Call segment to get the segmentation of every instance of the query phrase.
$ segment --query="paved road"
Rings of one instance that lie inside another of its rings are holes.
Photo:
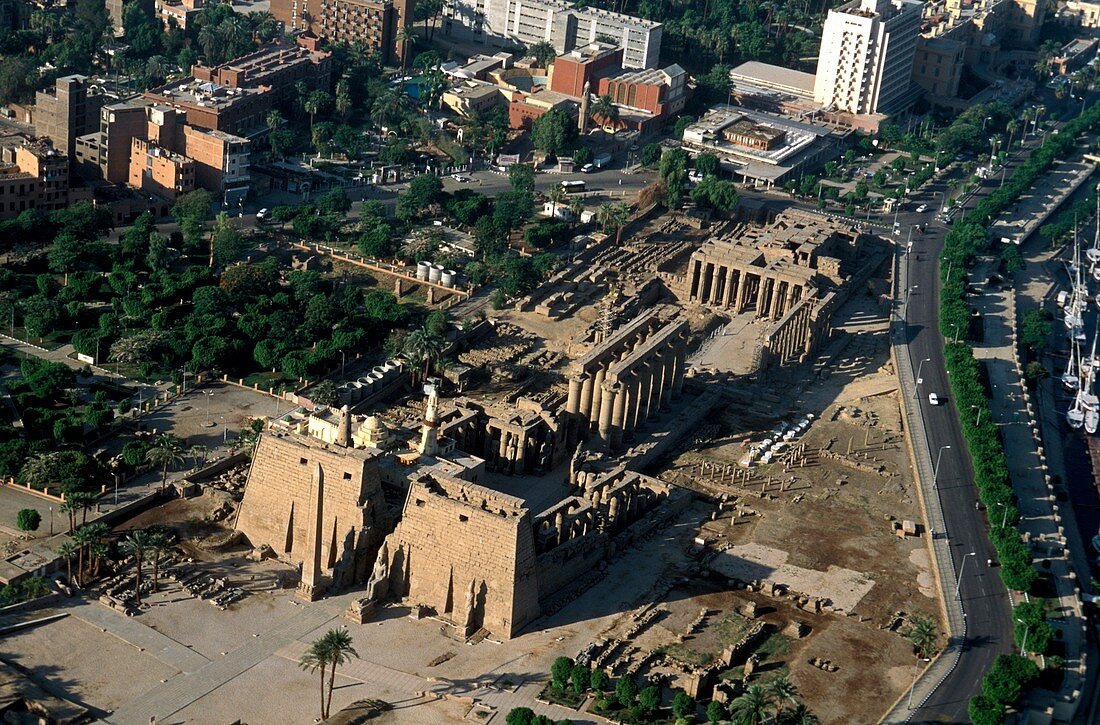
[[[997,571],[986,563],[995,557],[982,512],[976,510],[977,490],[973,480],[973,471],[955,408],[950,403],[934,406],[928,402],[928,394],[934,392],[947,399],[951,392],[943,356],[944,341],[939,332],[938,309],[940,283],[939,260],[947,228],[931,220],[932,209],[924,215],[930,223],[926,234],[913,237],[913,249],[907,260],[910,288],[905,320],[908,353],[914,369],[920,370],[917,394],[925,423],[928,449],[939,466],[934,473],[947,530],[938,536],[947,535],[955,570],[961,575],[956,583],[966,619],[965,637],[957,666],[921,707],[912,713],[911,723],[966,722],[968,698],[980,691],[980,681],[998,654],[1012,651],[1010,599]],[[917,200],[932,202],[945,190],[946,181],[931,185]],[[964,204],[962,209],[974,209],[981,197],[980,193]],[[903,227],[913,222],[914,214],[902,214]],[[1025,158],[1021,156],[1010,163],[1009,173]],[[993,182],[984,189],[997,188]]]

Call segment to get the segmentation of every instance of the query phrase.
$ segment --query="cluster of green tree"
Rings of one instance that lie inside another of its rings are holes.
[[[1022,651],[1040,655],[1046,655],[1055,636],[1054,631],[1047,618],[1045,606],[1042,600],[1035,600],[1020,602],[1013,608],[1014,636],[1016,642]]]
[[[818,48],[818,39],[811,27],[820,27],[820,16],[826,9],[826,3],[801,2],[796,4],[738,3],[731,0],[714,0],[701,4],[684,0],[661,2],[657,0],[630,0],[626,2],[597,3],[662,23],[664,29],[663,54],[677,59],[692,70],[700,72],[712,66],[724,69],[727,86],[729,66],[748,60],[760,60],[809,70]]]
[[[641,690],[632,676],[624,676],[613,683],[602,669],[590,669],[566,657],[558,657],[551,667],[551,688],[560,693],[570,689],[575,694],[591,693],[595,696],[594,712],[619,722],[642,723],[667,720],[668,711],[662,711],[663,694],[660,686],[649,686]],[[798,690],[786,676],[777,676],[762,684],[751,684],[727,706],[715,701],[708,704],[706,714],[708,722],[713,724],[731,719],[735,722],[753,723],[772,722],[785,725],[810,725],[817,722],[816,717],[796,699]],[[695,722],[697,709],[695,700],[682,691],[675,691],[668,709],[676,722]]]
[[[563,109],[554,109],[539,117],[533,122],[530,135],[532,145],[550,156],[556,156],[572,151],[576,146],[578,138],[578,129],[575,121]]]
[[[85,431],[96,432],[105,429],[115,417],[104,391],[97,392],[91,401],[85,403],[77,391],[75,373],[65,365],[27,357],[20,364],[20,376],[6,385],[20,411],[23,424],[21,431],[7,424],[0,426],[0,475],[13,476],[19,472],[28,456],[49,451],[60,445],[78,445],[85,440]]]
[[[27,532],[37,531],[41,523],[41,515],[36,509],[30,508],[18,510],[16,521],[17,527],[20,531]]]
[[[1001,725],[1005,720],[1006,708],[1016,702],[1022,694],[1039,676],[1039,669],[1030,659],[1017,655],[1008,655],[1002,654],[997,657],[992,669],[986,674],[982,681],[982,694],[971,698],[968,707],[968,714],[974,725]]]
[[[40,8],[32,12],[26,27],[0,29],[0,104],[31,100],[35,90],[68,73],[89,71],[102,45],[111,40],[111,24],[103,3],[81,3],[70,9],[64,6]]]
[[[1025,313],[1022,317],[1019,336],[1021,342],[1032,354],[1039,354],[1047,348],[1052,330],[1051,320],[1053,316],[1043,308],[1035,308]]]
[[[327,241],[336,241],[343,226],[348,212],[351,207],[351,202],[344,189],[339,187],[321,194],[314,202],[297,206],[277,206],[272,209],[271,215],[272,221],[284,225],[289,224],[294,233],[305,239],[323,239]],[[384,216],[384,211],[377,203],[369,208],[375,215],[380,214]]]
[[[1021,126],[1012,109],[1000,102],[993,102],[969,107],[953,119],[948,126],[937,131],[934,146],[940,166],[944,165],[961,153],[969,153],[991,152],[990,138],[994,137],[1003,142],[1004,138],[999,135],[1002,129],[1008,136],[1008,147],[1011,143],[1016,132]]]
[[[506,725],[572,725],[572,721],[568,719],[563,719],[556,722],[550,718],[546,716],[534,713],[534,711],[526,707],[518,707],[511,709],[506,717]]]
[[[1015,525],[1018,515],[1002,442],[988,412],[988,400],[980,379],[979,366],[969,345],[964,341],[945,344],[945,358],[954,396],[954,403],[959,410],[981,500],[992,511],[1002,511],[1002,517],[992,515],[990,537],[1000,557],[1002,579],[1009,588],[1024,591],[1029,589],[1037,576],[1028,547],[1021,540]],[[941,269],[943,275],[940,299],[940,328],[946,340],[968,330],[970,315],[966,300],[966,273],[978,254],[985,252],[992,243],[988,227],[996,217],[1031,189],[1040,176],[1051,168],[1055,160],[1072,152],[1082,135],[1100,126],[1100,103],[1095,103],[1060,129],[1060,133],[1047,139],[1003,185],[986,196],[966,219],[956,223],[945,239]],[[986,413],[981,421],[970,415],[973,407]],[[991,708],[989,700],[980,700],[979,708],[983,713]]]
[[[35,599],[47,595],[52,591],[46,579],[40,576],[33,576],[24,580],[3,586],[0,590],[0,607],[7,606]]]

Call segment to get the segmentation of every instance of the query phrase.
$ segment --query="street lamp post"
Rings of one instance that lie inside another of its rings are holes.
[[[964,555],[962,563],[961,562],[955,593],[955,598],[959,599],[962,575],[964,570],[967,557],[976,556],[976,552],[971,552]]]
[[[1030,627],[1029,625],[1018,618],[1015,618],[1015,622],[1016,622],[1024,626],[1024,635],[1023,640],[1021,644],[1021,655],[1026,656],[1026,645],[1029,633]]]
[[[221,420],[223,424],[223,444],[227,443],[227,425],[225,417],[221,415]]]
[[[919,664],[920,661],[929,662],[930,658],[924,657],[926,658],[919,658],[915,664],[915,671],[913,684],[910,690],[908,700],[908,709],[912,710],[913,693],[920,673]]]
[[[921,372],[924,362],[930,362],[930,358],[924,358],[919,362],[916,378],[914,393],[914,397],[915,401],[918,398],[919,392],[916,387],[918,385],[922,383]]]
[[[945,445],[940,447],[937,457],[937,461],[934,468],[933,485],[934,490],[937,486],[938,476],[938,472],[940,469],[940,465],[942,457],[943,451],[951,448],[951,445]]]
[[[970,408],[978,411],[975,422],[975,427],[979,426],[981,417],[983,411],[982,407],[975,405],[971,405]]]
[[[204,391],[204,395],[206,399],[206,415],[207,421],[204,425],[207,427],[214,427],[216,424],[211,417],[210,407],[211,405],[211,401],[214,395],[214,391]]]
[[[341,357],[342,361],[341,366],[341,378],[344,380],[345,376],[346,354],[344,350],[341,350]]]

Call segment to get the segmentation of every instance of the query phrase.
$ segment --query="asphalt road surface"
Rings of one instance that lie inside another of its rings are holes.
[[[923,706],[914,712],[910,722],[921,723],[968,722],[967,707],[970,698],[981,691],[981,680],[999,654],[1013,651],[1010,601],[996,566],[995,554],[988,537],[984,512],[976,510],[977,490],[958,415],[968,412],[957,412],[951,402],[951,390],[945,366],[938,317],[940,281],[938,262],[948,228],[933,219],[948,182],[942,181],[927,187],[911,204],[928,203],[929,209],[923,214],[903,213],[898,220],[903,231],[913,223],[927,223],[926,233],[912,236],[913,246],[904,261],[908,265],[910,285],[906,316],[906,345],[914,371],[920,370],[916,393],[924,417],[928,446],[935,468],[935,480],[947,530],[934,535],[947,537],[956,572],[958,592],[966,616],[966,634],[958,665]],[[984,195],[979,192],[961,208],[973,209]],[[932,405],[927,397],[934,392],[940,397],[940,405]],[[1009,163],[1009,173],[1024,159],[1022,155]],[[983,192],[997,188],[996,180],[985,186]],[[944,595],[955,596],[954,589]]]

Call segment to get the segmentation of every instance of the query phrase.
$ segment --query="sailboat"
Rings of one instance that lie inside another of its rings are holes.
[[[1085,410],[1081,407],[1079,398],[1075,397],[1073,405],[1067,412],[1066,416],[1068,425],[1072,429],[1079,429],[1083,427],[1085,418]]]
[[[1095,434],[1100,426],[1100,398],[1096,394],[1092,392],[1093,386],[1093,379],[1091,374],[1087,380],[1087,385],[1083,386],[1081,390],[1078,394],[1080,405],[1084,412],[1084,419],[1083,423],[1086,432],[1090,434]]]
[[[1095,378],[1096,372],[1100,372],[1100,358],[1097,354],[1097,338],[1100,337],[1100,317],[1098,317],[1094,331],[1094,336],[1090,353],[1088,357],[1079,356],[1078,362],[1079,376],[1082,380],[1092,374]]]
[[[1064,387],[1071,392],[1076,392],[1080,387],[1080,377],[1078,374],[1078,360],[1079,356],[1077,343],[1071,343],[1069,359],[1066,368],[1061,377]]]
[[[1072,339],[1079,340],[1085,339],[1083,328],[1083,316],[1085,301],[1087,294],[1087,285],[1081,281],[1080,251],[1075,230],[1074,241],[1074,262],[1070,265],[1071,275],[1073,286],[1069,301],[1065,308],[1063,320],[1067,333]]]
[[[1100,251],[1100,192],[1097,196],[1096,229],[1094,239],[1094,246],[1086,251],[1086,256],[1090,264],[1090,272],[1093,280],[1100,281]]]

